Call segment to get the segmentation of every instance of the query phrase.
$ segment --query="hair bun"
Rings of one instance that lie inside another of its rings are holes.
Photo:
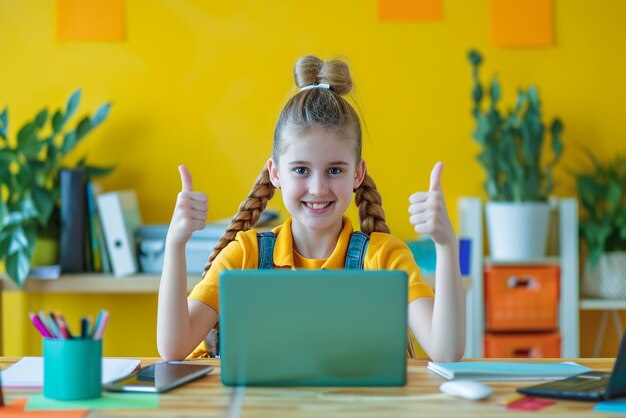
[[[340,95],[344,95],[348,93],[352,90],[352,81],[348,64],[340,60],[332,60],[326,62],[315,56],[311,55],[307,55],[298,59],[295,65],[294,72],[296,85],[301,88],[316,83],[325,83],[329,84],[332,91]]]

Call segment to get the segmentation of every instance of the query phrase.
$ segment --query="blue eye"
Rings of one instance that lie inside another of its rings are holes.
[[[342,173],[344,171],[341,168],[337,167],[333,167],[328,170],[328,173],[332,175],[338,175]]]
[[[304,167],[297,167],[293,169],[293,172],[299,175],[302,175],[307,174],[308,170]]]

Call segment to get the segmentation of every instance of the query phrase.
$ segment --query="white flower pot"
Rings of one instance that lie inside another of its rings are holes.
[[[490,255],[493,260],[523,262],[540,259],[545,257],[548,232],[548,226],[550,211],[549,204],[542,202],[525,202],[521,203],[503,202],[487,202],[486,207],[486,216]]]
[[[581,293],[585,296],[594,298],[613,299],[626,299],[626,277],[624,273],[626,270],[626,252],[609,252],[602,254],[598,264],[592,269],[589,268],[588,263],[585,263],[585,269],[581,286]]]

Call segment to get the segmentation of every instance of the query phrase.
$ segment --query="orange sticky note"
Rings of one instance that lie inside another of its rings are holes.
[[[81,418],[87,415],[89,411],[85,409],[81,410],[66,410],[44,411],[26,411],[25,408],[28,398],[22,398],[16,400],[11,403],[0,408],[0,418],[26,417],[29,418]]]
[[[122,41],[124,37],[124,0],[57,0],[57,40],[62,41]]]
[[[378,10],[379,20],[384,21],[434,21],[442,19],[442,0],[378,0]]]
[[[553,0],[490,0],[490,11],[492,42],[497,46],[549,46],[553,44],[554,8]]]

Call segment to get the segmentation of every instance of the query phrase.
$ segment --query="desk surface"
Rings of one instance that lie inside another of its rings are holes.
[[[117,410],[91,411],[87,417],[147,416],[226,417],[392,417],[505,417],[524,416],[522,412],[506,410],[497,403],[514,396],[516,387],[527,386],[530,382],[488,382],[495,390],[491,398],[476,402],[447,397],[439,392],[438,387],[444,379],[427,371],[425,360],[410,360],[408,366],[408,383],[405,387],[385,388],[340,388],[318,387],[266,388],[261,387],[239,388],[224,387],[220,381],[218,360],[195,360],[199,364],[210,364],[216,366],[216,370],[202,379],[160,395],[160,409],[141,411]],[[591,413],[594,403],[569,401],[558,401],[557,403],[542,410],[542,414],[558,417],[616,416],[612,414]],[[614,359],[576,359],[579,363],[598,370],[611,370]],[[41,390],[4,389],[5,403]],[[4,369],[17,361],[19,357],[1,357],[0,368]],[[160,359],[141,359],[144,366]]]

